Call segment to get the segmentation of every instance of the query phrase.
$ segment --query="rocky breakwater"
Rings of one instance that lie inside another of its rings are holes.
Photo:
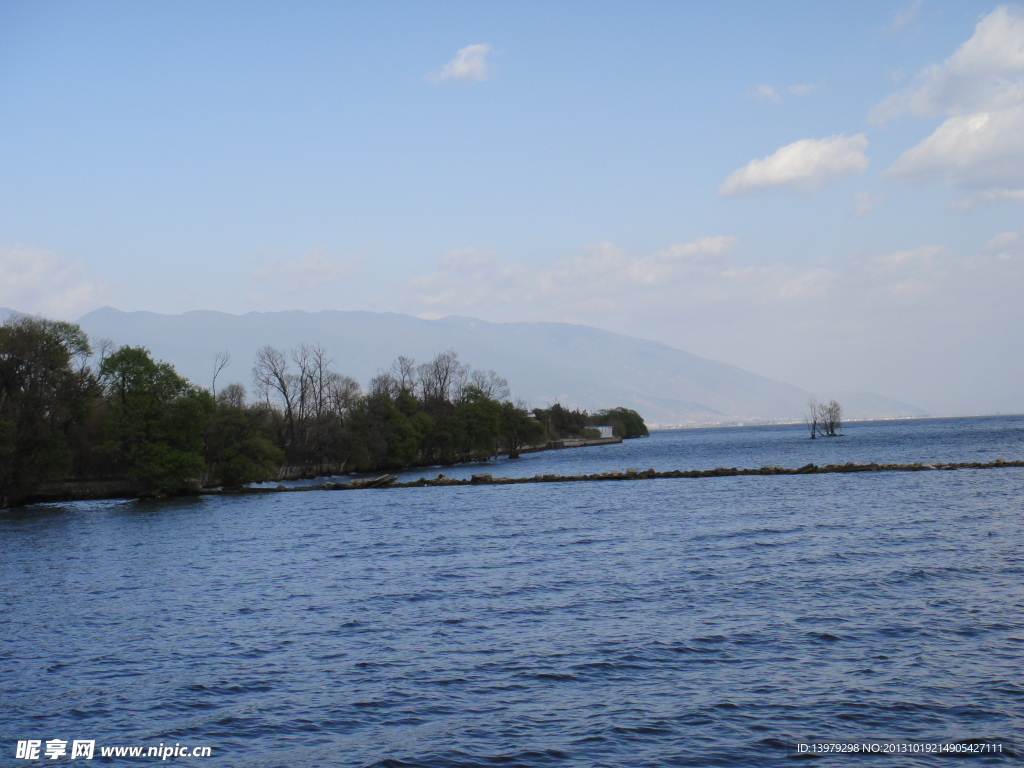
[[[441,473],[432,478],[422,477],[417,480],[401,482],[393,475],[355,479],[345,483],[329,483],[292,487],[280,485],[275,488],[245,489],[238,491],[219,490],[212,493],[263,493],[289,491],[293,492],[321,490],[353,490],[379,488],[402,488],[568,482],[607,481],[624,481],[657,479],[732,477],[737,476],[800,475],[858,472],[907,471],[930,471],[1024,467],[1024,460],[1007,461],[1001,458],[991,462],[881,463],[866,463],[852,462],[819,466],[812,463],[796,468],[777,466],[765,466],[758,468],[717,467],[709,470],[673,470],[660,472],[652,468],[642,471],[634,468],[582,475],[568,475],[546,474],[529,477],[495,477],[488,473],[475,474],[469,479],[454,479]]]

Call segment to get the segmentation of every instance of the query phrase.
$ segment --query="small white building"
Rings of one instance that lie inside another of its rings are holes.
[[[613,426],[595,426],[591,428],[599,430],[601,438],[613,438]]]

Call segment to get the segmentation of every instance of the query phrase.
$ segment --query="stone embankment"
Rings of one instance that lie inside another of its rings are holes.
[[[567,438],[549,442],[543,445],[522,449],[519,453],[529,453],[550,450],[557,450],[569,448],[588,447],[622,443],[623,439],[620,437],[608,437],[604,438]]]
[[[371,478],[354,479],[345,483],[328,482],[323,484],[294,487],[279,485],[275,488],[243,489],[239,491],[217,490],[207,492],[216,493],[267,493],[287,491],[348,490],[383,488],[438,487],[475,485],[503,485],[533,483],[642,480],[649,479],[729,477],[738,476],[802,475],[859,472],[902,471],[922,471],[1024,467],[1024,460],[1007,461],[1001,458],[991,462],[914,463],[910,464],[890,463],[864,463],[853,462],[818,466],[812,463],[798,468],[771,466],[744,469],[719,467],[709,470],[671,471],[659,472],[652,468],[642,471],[633,468],[585,475],[564,475],[548,474],[529,477],[495,477],[486,473],[475,474],[469,479],[457,479],[448,477],[442,473],[433,478],[423,477],[415,481],[399,482],[397,476],[387,475]]]

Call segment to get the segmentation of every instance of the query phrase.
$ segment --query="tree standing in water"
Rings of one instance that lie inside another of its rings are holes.
[[[826,436],[838,436],[837,430],[842,427],[842,406],[834,399],[826,403],[819,403],[814,397],[808,401],[808,410],[805,414],[804,419],[810,434],[810,439],[815,439],[819,432]]]
[[[819,418],[823,432],[828,436],[837,436],[837,430],[842,427],[842,406],[834,399],[825,404],[819,405]]]
[[[805,423],[809,431],[809,435],[811,439],[816,439],[818,428],[818,416],[820,404],[812,396],[807,403],[808,409],[804,416]]]

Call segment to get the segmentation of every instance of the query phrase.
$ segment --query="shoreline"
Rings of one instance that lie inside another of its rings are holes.
[[[544,444],[523,447],[515,454],[519,455],[571,448],[590,447],[623,443],[623,437],[610,437],[608,438],[571,438],[549,441]],[[321,464],[319,473],[312,471],[307,467],[283,465],[272,482],[307,480],[330,476],[349,475],[354,473],[345,470],[345,464]],[[425,467],[448,466],[457,466],[474,463],[484,464],[488,462],[455,462],[450,464],[434,464],[412,465],[400,468],[404,471]],[[506,457],[512,455],[507,450],[495,454],[493,458]],[[359,472],[360,475],[372,474],[372,472]]]
[[[691,479],[721,477],[833,474],[863,472],[904,472],[1015,468],[1024,468],[1024,460],[1005,460],[1000,458],[990,462],[878,463],[851,462],[818,466],[812,463],[796,468],[769,466],[758,468],[717,467],[709,470],[681,470],[657,471],[652,468],[641,471],[634,468],[582,475],[566,475],[548,474],[525,477],[495,477],[489,473],[476,473],[469,479],[454,479],[440,473],[433,478],[422,477],[416,480],[400,482],[397,476],[388,474],[356,479],[346,483],[330,482],[300,486],[248,487],[238,489],[206,488],[162,498],[179,498],[193,496],[239,496],[296,492],[466,486],[477,486],[577,482],[628,481],[659,479]],[[21,507],[37,504],[106,500],[138,500],[139,496],[124,492],[124,483],[107,481],[95,493],[48,495],[44,498],[36,498]]]
[[[729,468],[719,467],[709,470],[675,470],[659,472],[652,468],[642,471],[631,468],[624,471],[616,470],[585,475],[564,475],[548,474],[529,477],[494,477],[488,473],[474,474],[469,480],[450,478],[441,473],[433,479],[423,477],[415,481],[399,482],[395,475],[386,475],[343,483],[330,482],[316,485],[286,487],[282,485],[272,488],[214,489],[203,492],[208,495],[246,495],[268,493],[338,490],[355,490],[395,488],[440,487],[478,485],[502,485],[536,483],[613,481],[631,480],[757,476],[831,474],[843,473],[897,471],[905,472],[1024,467],[1024,460],[1011,460],[997,459],[991,462],[946,462],[902,464],[898,463],[868,463],[852,462],[819,466],[812,463],[796,468],[769,466],[758,468]]]
[[[205,488],[165,498],[179,498],[193,496],[257,496],[263,494],[279,494],[302,493],[312,490],[365,490],[376,488],[448,487],[458,485],[513,485],[544,482],[594,482],[624,480],[654,480],[687,478],[793,475],[842,474],[852,472],[909,472],[950,471],[960,469],[1004,469],[1010,467],[1024,468],[1024,458],[1011,461],[998,459],[990,462],[944,462],[903,464],[893,463],[888,464],[851,462],[844,464],[806,464],[802,467],[767,466],[759,468],[718,467],[714,469],[670,470],[661,473],[652,468],[641,471],[634,468],[583,475],[567,475],[547,474],[528,477],[498,477],[486,472],[475,473],[470,479],[459,479],[447,476],[442,472],[431,478],[426,477],[400,482],[395,475],[388,474],[354,479],[350,482],[327,482],[308,485],[277,485],[273,487]],[[29,504],[39,504],[84,501],[135,500],[137,496],[116,493],[108,495],[86,495],[74,497],[39,499]]]
[[[141,498],[131,482],[123,478],[104,478],[106,479],[69,480],[43,487],[16,508],[37,504],[81,501],[128,500]],[[603,438],[570,438],[522,448],[518,454],[534,453],[571,448],[590,447],[623,443],[622,437]],[[313,479],[345,473],[339,465],[321,465],[321,474],[315,474],[306,468],[284,465],[278,470],[275,482]],[[225,493],[234,493],[278,491],[283,486],[226,490],[216,485],[200,485],[197,481],[195,491],[176,494],[168,497],[179,497]],[[364,476],[353,481],[352,486],[359,487],[369,473],[359,473]],[[331,483],[299,487],[323,489]],[[506,451],[495,456],[509,456]],[[402,469],[407,470],[416,469],[414,465]],[[445,466],[460,466],[466,463],[459,463]],[[331,474],[323,472],[325,468],[331,470]],[[7,508],[0,506],[0,511]]]

